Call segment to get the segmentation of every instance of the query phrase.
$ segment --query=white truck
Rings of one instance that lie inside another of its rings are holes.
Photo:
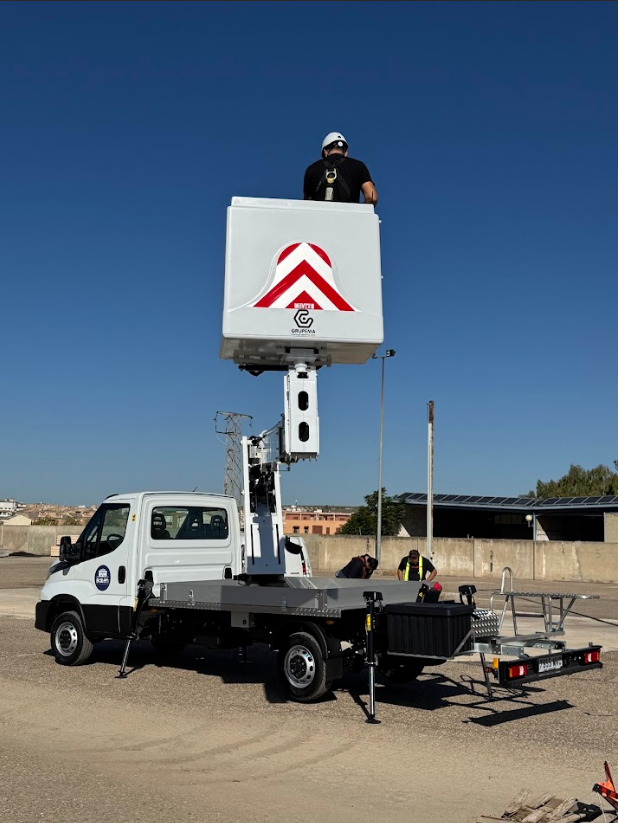
[[[319,446],[317,371],[335,364],[364,364],[383,342],[379,221],[370,205],[234,198],[228,212],[222,355],[255,376],[267,370],[284,371],[284,416],[278,425],[256,437],[242,439],[244,533],[240,532],[236,500],[221,495],[178,492],[144,492],[111,496],[100,506],[76,543],[62,537],[59,562],[52,567],[36,608],[36,628],[50,633],[52,650],[58,663],[71,666],[86,663],[98,641],[113,637],[127,640],[120,674],[124,674],[132,639],[148,639],[162,655],[176,655],[188,642],[214,648],[244,648],[258,641],[277,651],[281,680],[290,697],[305,703],[321,698],[346,669],[358,670],[367,664],[370,678],[368,722],[375,722],[375,673],[397,682],[416,678],[426,665],[437,665],[459,655],[480,652],[486,686],[491,695],[491,672],[497,682],[511,686],[601,666],[599,646],[571,650],[559,639],[568,607],[553,626],[550,593],[545,632],[507,637],[500,635],[503,615],[475,610],[473,585],[461,587],[459,602],[419,603],[420,582],[379,581],[376,592],[369,581],[311,577],[303,542],[283,535],[279,471],[301,460],[318,458]],[[495,655],[495,666],[484,665],[488,654]]]
[[[507,639],[499,636],[496,622],[476,610],[472,602],[416,603],[421,583],[381,580],[378,592],[368,591],[369,581],[301,576],[252,575],[238,523],[237,503],[227,496],[181,492],[144,492],[109,496],[99,508],[75,544],[63,537],[58,561],[51,568],[36,608],[36,628],[50,633],[52,651],[58,663],[72,667],[87,662],[98,642],[108,638],[139,638],[149,640],[161,655],[173,656],[191,643],[218,649],[246,647],[258,641],[278,651],[279,675],[289,697],[302,703],[319,700],[346,669],[359,671],[368,662],[389,681],[402,682],[416,678],[424,668],[470,652],[517,655],[516,662],[505,660],[493,670],[496,681],[511,686],[600,666],[600,646],[571,650],[551,635]],[[284,538],[281,547],[296,554],[300,545]],[[549,654],[530,656],[526,651],[531,646],[544,648]]]

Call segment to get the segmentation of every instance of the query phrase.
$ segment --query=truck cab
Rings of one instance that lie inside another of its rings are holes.
[[[72,605],[80,609],[90,635],[123,636],[130,620],[138,580],[146,578],[153,582],[153,593],[159,593],[161,584],[185,580],[208,581],[234,578],[244,570],[244,544],[240,532],[237,505],[233,498],[222,495],[180,492],[141,492],[113,495],[107,498],[94,514],[76,543],[72,544],[68,538],[63,538],[60,561],[53,565],[41,593],[40,618],[48,626],[58,611]]]
[[[58,612],[71,606],[80,612],[91,636],[125,636],[130,621],[138,581],[145,578],[153,582],[153,595],[159,596],[161,585],[188,580],[204,582],[235,578],[247,571],[244,533],[240,530],[237,504],[234,498],[224,495],[181,492],[141,492],[109,496],[99,507],[74,545],[69,538],[62,538],[61,559],[52,565],[37,608],[37,627],[48,629]],[[286,576],[296,577],[311,576],[311,567],[306,546],[299,536],[281,539]]]

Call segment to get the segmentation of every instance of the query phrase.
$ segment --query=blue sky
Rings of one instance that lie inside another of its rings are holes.
[[[275,423],[282,409],[281,375],[252,378],[219,359],[226,208],[232,196],[300,197],[304,168],[318,157],[321,140],[332,129],[345,133],[352,154],[368,163],[380,196],[386,345],[398,352],[386,365],[383,483],[390,493],[426,490],[426,402],[436,401],[435,490],[442,493],[517,494],[565,473],[571,462],[590,467],[616,459],[617,152],[618,10],[615,4],[556,3],[4,3],[0,4],[0,339],[3,356],[0,497],[90,504],[113,492],[149,488],[221,490],[225,457],[212,423],[217,408],[253,414],[255,433]],[[296,466],[284,479],[285,502],[356,504],[377,487],[380,365],[371,363],[320,371],[321,456],[316,463]]]

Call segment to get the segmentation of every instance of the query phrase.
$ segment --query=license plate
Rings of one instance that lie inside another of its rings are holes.
[[[556,657],[556,659],[550,660],[545,660],[539,661],[538,668],[539,673],[555,670],[561,669],[563,666],[563,659],[560,657]]]

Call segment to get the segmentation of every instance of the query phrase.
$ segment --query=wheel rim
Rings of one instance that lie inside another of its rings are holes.
[[[301,688],[305,688],[313,682],[316,672],[316,664],[314,656],[306,647],[297,645],[290,648],[286,654],[284,664],[284,670],[286,678],[294,687]]]
[[[66,621],[59,626],[55,633],[55,645],[59,654],[64,657],[69,657],[76,651],[78,644],[79,637],[76,627],[72,622]]]

